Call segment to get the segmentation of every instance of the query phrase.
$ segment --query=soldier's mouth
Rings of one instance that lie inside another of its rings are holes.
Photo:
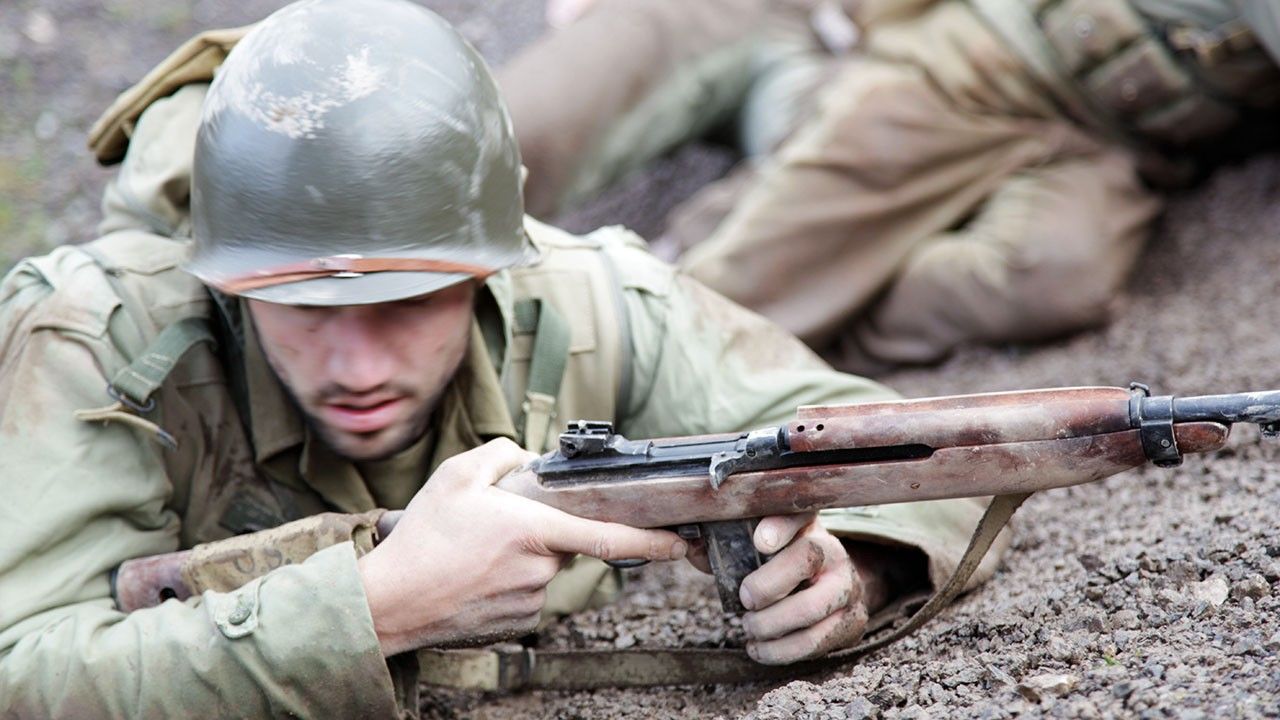
[[[402,398],[394,398],[371,404],[361,404],[327,403],[323,405],[321,411],[325,420],[331,427],[344,432],[360,434],[374,433],[385,429],[393,424],[399,419],[406,400]]]

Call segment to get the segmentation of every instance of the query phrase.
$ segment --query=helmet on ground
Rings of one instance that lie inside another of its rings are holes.
[[[227,57],[206,97],[197,140],[191,194],[194,253],[186,269],[208,284],[231,294],[290,304],[333,305],[376,303],[422,295],[537,258],[523,230],[520,157],[508,116],[493,79],[479,54],[440,17],[408,0],[302,0],[274,13],[246,36]]]

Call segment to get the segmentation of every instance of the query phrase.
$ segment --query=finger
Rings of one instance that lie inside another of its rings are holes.
[[[751,640],[771,640],[814,625],[847,606],[855,595],[851,575],[834,572],[821,573],[812,585],[761,610],[747,613],[743,618],[743,627]]]
[[[851,646],[861,638],[866,626],[866,614],[856,605],[828,617],[816,624],[803,630],[772,640],[747,643],[747,654],[759,663],[771,665],[780,665],[820,656],[837,649]]]
[[[671,531],[639,529],[616,523],[607,523],[580,518],[546,506],[541,506],[544,510],[539,532],[542,543],[548,551],[556,553],[572,553],[586,555],[604,560],[641,559],[655,561],[677,560],[687,556],[688,544]]]
[[[499,438],[461,454],[455,458],[466,463],[463,467],[465,476],[464,481],[475,485],[492,485],[508,473],[526,464],[538,456],[534,453],[528,451],[506,438]]]
[[[770,516],[761,519],[757,526],[753,537],[756,548],[762,553],[771,554],[788,545],[800,531],[812,524],[816,518],[816,513],[800,513],[802,514]]]
[[[789,545],[758,569],[745,578],[740,589],[740,598],[747,610],[757,610],[771,605],[789,594],[804,581],[814,577],[824,565],[826,555],[823,548],[815,540],[805,537]]]

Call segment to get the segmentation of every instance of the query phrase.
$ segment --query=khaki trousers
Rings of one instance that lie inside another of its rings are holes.
[[[522,148],[530,148],[530,197],[581,198],[671,146],[723,122],[782,128],[775,152],[751,156],[727,178],[695,195],[672,215],[667,240],[688,250],[681,262],[689,273],[729,297],[774,319],[848,371],[876,372],[891,364],[936,361],[963,342],[1037,340],[1100,322],[1131,268],[1160,202],[1140,184],[1130,151],[1092,136],[1062,116],[1015,58],[962,1],[940,1],[912,18],[870,27],[862,53],[835,59],[810,47],[804,82],[781,83],[771,65],[742,61],[762,54],[760,22],[769,9],[747,13],[698,19],[701,5],[633,0],[603,5],[581,22],[546,40],[510,66],[531,83],[509,98]],[[571,43],[574,29],[608,45],[611,62],[589,60],[590,42]],[[535,63],[561,92],[537,99]],[[699,92],[672,92],[680,77],[697,77]],[[594,90],[609,85],[626,102],[602,102]],[[748,107],[764,117],[773,109],[782,120],[743,122]],[[557,144],[564,154],[543,165],[542,150]],[[707,61],[736,51],[738,63]],[[770,94],[796,101],[751,103]],[[617,142],[618,127],[629,128],[630,138]],[[613,34],[595,37],[611,21]]]

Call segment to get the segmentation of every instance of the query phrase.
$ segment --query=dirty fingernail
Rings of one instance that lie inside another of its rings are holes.
[[[748,610],[755,610],[755,601],[747,586],[745,584],[740,587],[740,599],[742,603]]]
[[[775,547],[777,543],[777,532],[771,528],[765,528],[761,533],[761,537],[762,541],[765,546],[765,549],[771,549]]]
[[[687,554],[688,546],[684,541],[677,541],[671,546],[670,555],[670,560],[676,560],[684,558]]]

